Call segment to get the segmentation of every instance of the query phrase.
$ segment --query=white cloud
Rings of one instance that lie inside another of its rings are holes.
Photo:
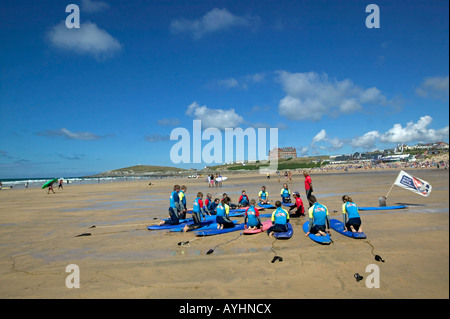
[[[104,137],[88,132],[72,132],[65,128],[60,128],[62,129],[54,130],[44,130],[46,131],[35,133],[38,135],[50,137],[63,137],[67,139],[80,140],[97,140],[102,138]]]
[[[171,119],[165,118],[161,119],[160,118],[157,122],[158,125],[165,126],[176,126],[180,124],[180,120],[175,118],[169,118]]]
[[[91,13],[100,12],[105,10],[109,8],[109,4],[105,2],[100,1],[88,0],[81,0],[81,4],[82,12]]]
[[[323,129],[313,137],[312,142],[314,144],[321,141],[326,139],[327,135],[326,131]]]
[[[192,35],[194,39],[199,39],[205,35],[221,31],[228,30],[235,27],[253,27],[259,19],[255,17],[243,17],[235,15],[225,9],[214,8],[199,19],[192,20],[181,18],[182,19],[171,20],[170,29],[173,33],[188,33]]]
[[[213,82],[211,86],[216,86],[228,89],[235,88],[247,90],[250,85],[263,82],[265,78],[265,73],[261,72],[261,73],[248,74],[248,75],[237,77],[231,77],[224,79],[218,80]]]
[[[351,146],[356,149],[360,149],[371,150],[376,148],[376,143],[380,137],[380,133],[377,131],[371,131],[366,133],[362,136],[353,138],[351,142]]]
[[[406,127],[404,127],[400,124],[394,124],[394,126],[386,132],[379,137],[382,142],[399,143],[404,143],[416,141],[419,142],[434,142],[444,140],[449,138],[449,126],[442,128],[437,130],[428,128],[432,121],[431,117],[427,115],[422,117],[415,123],[411,121],[407,123]]]
[[[347,79],[340,81],[330,81],[327,74],[320,75],[314,72],[300,73],[292,73],[284,71],[279,71],[278,80],[282,85],[283,89],[287,94],[279,103],[279,111],[280,115],[296,120],[320,120],[325,114],[329,115],[332,114],[337,115],[341,113],[347,114],[356,112],[362,109],[363,104],[386,104],[386,99],[381,93],[381,91],[374,87],[366,89],[360,87],[354,84],[351,80]]]
[[[228,79],[220,80],[218,81],[218,85],[227,88],[233,88],[239,86],[239,83],[237,79],[233,78],[226,78]]]
[[[94,23],[88,21],[84,23],[81,23],[80,28],[74,28],[70,29],[66,27],[64,20],[63,22],[51,28],[47,35],[51,44],[55,47],[80,54],[85,54],[92,55],[97,59],[102,59],[109,58],[122,48],[118,40],[113,37],[106,31],[100,28]]]
[[[437,77],[426,77],[421,84],[416,90],[416,92],[419,96],[426,97],[448,101],[449,97],[449,76],[443,77],[435,76]]]
[[[170,140],[170,135],[164,135],[160,134],[156,133],[158,134],[154,134],[147,136],[144,137],[145,140],[152,143],[155,142],[167,141]]]
[[[220,129],[231,128],[235,128],[240,124],[244,122],[243,117],[237,114],[233,108],[227,110],[219,109],[211,109],[206,106],[201,106],[196,102],[191,103],[187,109],[186,114],[195,118],[202,121],[202,127],[205,128],[211,127]]]

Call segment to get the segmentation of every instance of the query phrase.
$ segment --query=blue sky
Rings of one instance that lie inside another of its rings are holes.
[[[278,146],[296,146],[299,155],[341,154],[391,148],[402,142],[409,144],[449,140],[449,14],[448,1],[319,1],[112,1],[20,1],[4,0],[0,5],[0,178],[56,176],[81,176],[139,164],[202,168],[204,163],[173,163],[169,153],[178,141],[168,139],[173,129],[184,128],[193,134],[193,120],[202,120],[202,126],[216,128],[278,128]],[[80,28],[69,29],[65,24],[68,4],[77,4],[80,10]],[[380,28],[368,28],[366,6],[371,3],[378,4]]]

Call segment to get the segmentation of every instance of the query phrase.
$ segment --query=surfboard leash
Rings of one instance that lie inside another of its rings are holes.
[[[279,262],[283,261],[283,258],[280,256],[278,256],[274,248],[274,246],[275,242],[279,239],[277,238],[275,238],[275,239],[272,243],[271,249],[273,252],[275,256],[273,258],[271,262],[272,263],[273,263],[278,260]]]
[[[369,240],[365,240],[364,242],[368,243],[372,248],[371,252],[373,256],[374,256],[376,261],[380,261],[384,263],[385,261],[381,256],[374,254],[374,251],[375,247],[371,244]]]
[[[220,246],[231,242],[235,240],[236,240],[243,235],[243,231],[241,231],[239,235],[236,237],[226,242],[221,243],[217,245],[213,248],[208,250],[206,254],[209,255],[207,254],[212,254],[216,248]]]
[[[178,242],[177,246],[178,244],[178,246],[191,247],[189,246],[185,246],[192,242],[198,239],[202,239],[206,236],[204,235],[201,237],[197,237],[191,240],[187,241]]]

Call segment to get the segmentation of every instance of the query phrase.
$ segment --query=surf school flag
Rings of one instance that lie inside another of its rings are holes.
[[[394,184],[400,187],[421,195],[426,197],[431,193],[432,187],[429,183],[423,180],[410,175],[403,171],[400,171],[400,172]]]

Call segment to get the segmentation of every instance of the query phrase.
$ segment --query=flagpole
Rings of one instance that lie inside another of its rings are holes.
[[[387,200],[387,198],[395,184],[395,182],[394,182],[391,187],[390,189],[385,197]]]

